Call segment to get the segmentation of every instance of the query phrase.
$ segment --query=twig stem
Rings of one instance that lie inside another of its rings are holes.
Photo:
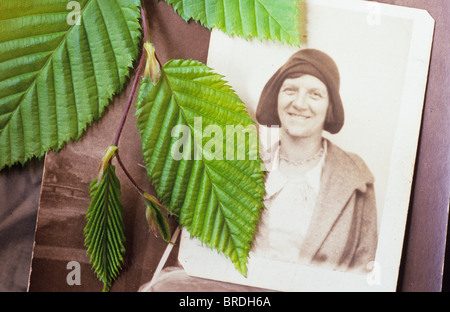
[[[137,87],[141,74],[146,62],[146,53],[144,48],[142,53],[137,70],[133,83],[131,91],[129,95],[127,105],[116,133],[113,141],[113,145],[118,146],[119,140],[127,118]],[[148,27],[146,13],[144,8],[142,6],[141,11],[143,32],[144,34],[144,44],[148,39]]]
[[[144,191],[136,182],[132,177],[124,165],[120,157],[119,152],[116,152],[115,156],[118,163],[121,168],[125,174],[132,184],[134,186],[141,196],[143,196],[145,192]]]
[[[113,141],[113,145],[118,147],[119,141],[133,100],[138,84],[140,77],[146,62],[146,54],[145,49],[142,49],[142,53],[136,73],[133,83],[132,88],[129,95],[127,105],[125,109],[121,120]],[[121,159],[118,151],[116,151],[115,155],[119,165],[125,174],[132,184],[134,186],[141,196],[143,196],[145,192],[136,182],[125,167]],[[144,43],[149,39],[148,30],[147,16],[143,4],[141,7],[141,12],[143,35],[143,41]]]

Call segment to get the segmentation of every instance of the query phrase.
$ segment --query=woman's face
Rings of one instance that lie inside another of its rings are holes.
[[[329,103],[328,93],[326,85],[316,77],[309,75],[304,75],[298,78],[286,79],[282,85],[278,97],[278,112],[281,123],[281,128],[289,135],[295,137],[308,137],[316,135],[321,137]]]

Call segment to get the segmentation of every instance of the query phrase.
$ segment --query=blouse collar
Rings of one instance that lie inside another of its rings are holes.
[[[265,199],[267,200],[271,198],[275,195],[289,182],[305,182],[314,190],[315,194],[318,194],[320,187],[320,182],[323,168],[325,160],[327,153],[327,140],[323,140],[324,151],[318,163],[302,177],[298,179],[290,179],[285,176],[278,170],[278,166],[280,161],[280,145],[278,141],[271,153],[268,153],[273,157],[269,157],[272,159],[267,159],[271,169],[267,177],[266,184],[266,195]]]

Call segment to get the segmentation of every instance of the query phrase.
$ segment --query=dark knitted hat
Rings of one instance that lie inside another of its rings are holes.
[[[339,132],[343,126],[345,117],[341,98],[339,93],[340,83],[340,75],[336,64],[330,56],[318,50],[312,49],[301,49],[289,58],[289,59],[270,79],[266,84],[261,94],[256,113],[256,117],[259,124],[270,126],[276,125],[281,126],[277,105],[279,91],[285,79],[301,77],[300,76],[306,74],[314,76],[321,80],[327,86],[330,102],[324,126],[324,130],[334,134]]]

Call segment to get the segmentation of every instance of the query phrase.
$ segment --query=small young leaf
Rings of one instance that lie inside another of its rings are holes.
[[[149,227],[156,237],[160,233],[164,241],[170,243],[171,239],[171,234],[169,225],[165,216],[161,210],[162,206],[159,202],[155,201],[147,196],[145,196],[150,194],[145,193],[143,198],[145,203],[147,207],[146,212],[146,216]]]
[[[249,116],[244,105],[239,98],[220,76],[200,62],[191,60],[171,60],[161,68],[161,77],[156,87],[145,77],[138,96],[137,110],[139,131],[142,139],[144,159],[149,176],[163,205],[176,214],[181,225],[186,227],[191,235],[199,238],[208,245],[222,252],[231,259],[238,271],[245,275],[247,259],[263,204],[262,200],[265,192],[262,162],[258,155],[258,143],[255,124]],[[180,131],[184,137],[179,138]]]
[[[121,199],[120,183],[115,173],[115,167],[108,163],[105,167],[103,173],[103,178],[99,181],[97,177],[90,185],[91,202],[86,215],[87,223],[84,230],[85,238],[85,245],[87,248],[87,252],[90,257],[90,261],[97,276],[104,285],[103,291],[109,291],[112,284],[119,274],[124,260],[125,248],[125,230],[123,218],[123,207]]]
[[[215,27],[223,31],[229,35],[237,35],[246,38],[253,38],[277,40],[296,46],[299,44],[298,21],[298,9],[297,4],[298,0],[189,0],[165,0],[171,4],[181,17],[187,21],[191,19],[199,22],[209,29]]]

